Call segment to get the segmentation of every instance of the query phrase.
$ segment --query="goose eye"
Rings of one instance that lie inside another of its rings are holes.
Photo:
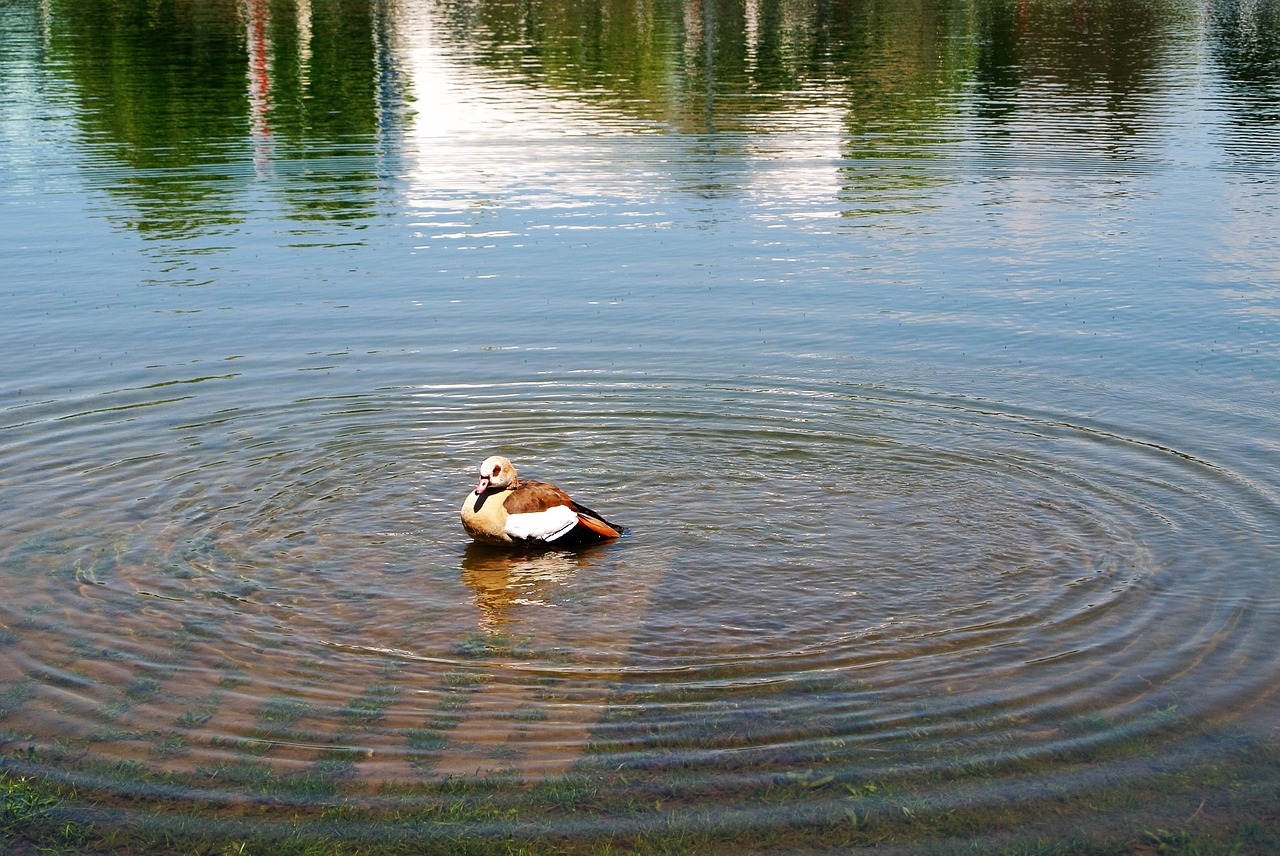
[[[493,476],[497,476],[501,473],[501,468],[499,464],[499,466],[494,466],[494,467],[492,472]]]

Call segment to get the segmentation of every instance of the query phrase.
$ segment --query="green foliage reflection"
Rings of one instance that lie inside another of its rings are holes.
[[[995,0],[528,0],[115,0],[98,3],[51,0],[43,14],[48,68],[67,84],[84,140],[96,161],[91,180],[127,204],[129,225],[145,235],[173,238],[230,231],[249,216],[248,189],[260,178],[293,220],[357,221],[373,214],[413,122],[430,127],[436,107],[427,97],[411,105],[418,73],[445,66],[464,85],[500,82],[514,112],[525,108],[513,91],[590,106],[635,128],[714,138],[731,155],[745,156],[761,135],[791,135],[769,145],[794,146],[814,124],[839,128],[843,211],[881,210],[883,201],[954,178],[920,163],[953,155],[961,123],[983,149],[1002,146],[1011,126],[1047,145],[1066,145],[1087,158],[1128,159],[1141,139],[1156,132],[1165,64],[1178,61],[1171,45],[1199,37],[1196,11],[1176,0],[1072,2]],[[1273,6],[1219,0],[1211,5],[1207,35],[1223,84],[1240,96],[1229,106],[1240,119],[1241,153],[1254,158],[1266,156],[1248,130],[1274,120],[1278,44]],[[1064,131],[1042,117],[1086,116]]]

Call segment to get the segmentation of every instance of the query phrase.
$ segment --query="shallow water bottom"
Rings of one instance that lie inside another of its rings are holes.
[[[500,775],[451,777],[419,785],[354,787],[348,762],[335,758],[305,774],[276,777],[248,764],[221,773],[253,793],[232,803],[174,798],[163,779],[149,778],[150,795],[120,800],[121,782],[137,773],[126,766],[102,773],[97,785],[71,788],[45,780],[16,778],[17,764],[0,773],[0,786],[7,791],[5,826],[15,853],[72,849],[76,852],[278,852],[391,854],[410,853],[652,853],[884,852],[893,853],[1271,853],[1280,840],[1273,793],[1280,757],[1264,738],[1231,729],[1189,737],[1171,724],[1161,737],[1045,762],[1010,761],[978,767],[962,763],[930,773],[906,768],[871,778],[854,766],[757,767],[727,787],[723,769],[689,765],[680,773],[592,768],[533,781]],[[1180,750],[1171,753],[1164,738],[1176,739]],[[38,807],[24,811],[17,798]]]
[[[1237,843],[1249,816],[1264,840],[1276,827],[1262,795],[1275,768],[1275,620],[1265,527],[1275,507],[1247,481],[1199,459],[1042,410],[843,383],[760,378],[714,394],[679,381],[593,379],[520,386],[521,416],[468,390],[418,389],[297,402],[282,431],[278,412],[226,409],[180,428],[132,414],[112,457],[72,482],[40,482],[65,513],[39,521],[14,509],[3,571],[21,595],[5,605],[1,738],[8,776],[28,776],[73,799],[54,816],[160,832],[175,824],[193,841],[245,834],[402,847],[412,837],[496,848],[521,841],[588,850],[606,845],[748,850],[792,834],[796,848],[895,842],[913,848],[949,837],[1068,836],[1084,816],[1106,818],[1089,836],[1140,835],[1157,820]],[[576,552],[510,552],[469,545],[455,517],[469,485],[476,428],[509,437],[529,475],[572,473],[574,493],[628,526],[620,542]],[[581,400],[608,414],[569,445],[547,444],[548,426],[581,418]],[[696,398],[707,430],[663,440]],[[688,459],[717,475],[713,488],[688,489]],[[34,423],[30,467],[59,433]],[[192,470],[174,473],[175,440],[197,452]],[[403,425],[430,424],[429,441],[405,444]],[[72,444],[83,416],[73,414],[57,426]],[[608,475],[580,461],[610,461]]]

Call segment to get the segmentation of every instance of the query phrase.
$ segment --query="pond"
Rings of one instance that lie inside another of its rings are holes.
[[[719,850],[1012,840],[1062,841],[1088,827],[1100,847],[1165,834],[1261,853],[1280,843],[1274,796],[1280,704],[1280,5],[1264,0],[729,0],[513,4],[489,0],[8,0],[0,4],[0,356],[0,773],[77,799],[10,831],[31,843],[68,817],[94,832],[136,817],[203,817],[209,848],[275,818],[286,836],[343,808],[349,822],[308,834],[367,843],[472,836],[478,843]],[[502,551],[471,544],[457,513],[488,454],[509,456],[524,476],[555,482],[627,530],[619,541],[579,551]]]

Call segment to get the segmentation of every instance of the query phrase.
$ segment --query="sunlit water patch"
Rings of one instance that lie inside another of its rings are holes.
[[[820,766],[876,780],[900,772],[1009,764],[1110,747],[1190,719],[1235,715],[1275,683],[1279,617],[1266,540],[1280,518],[1275,501],[1242,475],[1107,426],[1006,403],[803,378],[744,377],[731,384],[592,373],[535,383],[406,387],[264,405],[219,403],[218,379],[203,380],[208,416],[192,419],[171,387],[156,387],[110,408],[54,401],[8,413],[4,579],[2,694],[6,746],[24,746],[35,766],[86,781],[124,768],[140,790],[162,781],[227,798],[319,782],[330,788],[491,772],[534,777],[597,769],[700,770],[710,784]],[[628,529],[621,542],[578,553],[509,554],[469,545],[455,517],[476,465],[497,439],[527,475],[557,480]]]

